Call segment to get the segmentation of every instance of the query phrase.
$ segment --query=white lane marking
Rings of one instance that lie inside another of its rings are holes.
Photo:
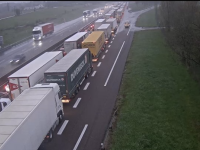
[[[98,68],[101,64],[101,63],[100,61],[97,66]]]
[[[112,43],[114,41],[109,42]]]
[[[88,87],[90,83],[88,82],[85,86],[83,90],[87,90]]]
[[[95,75],[97,71],[94,71],[92,75],[90,76],[94,76]]]
[[[106,86],[112,72],[118,58],[120,54],[122,49],[125,42],[126,41],[124,41],[119,52],[115,61],[110,72],[106,81],[104,85],[105,86]]]
[[[102,58],[103,60],[105,57],[105,55],[103,55]]]
[[[73,149],[74,150],[76,150],[77,149],[80,142],[88,126],[88,125],[87,123],[84,127],[84,128],[75,146]]]
[[[107,49],[105,53],[109,52],[108,51]]]
[[[107,46],[110,47],[112,45]]]
[[[78,98],[76,102],[73,107],[74,108],[76,108],[78,105],[81,99],[82,98]]]
[[[70,120],[65,120],[62,125],[57,134],[57,135],[61,135],[69,121]]]
[[[127,34],[127,37],[131,29],[131,25],[129,28],[130,28]]]

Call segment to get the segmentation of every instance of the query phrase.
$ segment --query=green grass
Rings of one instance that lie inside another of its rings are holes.
[[[134,12],[142,10],[147,8],[150,6],[146,6],[144,5],[140,2],[137,3],[133,2],[129,2],[129,6],[127,7],[132,8],[130,9]]]
[[[155,14],[155,9],[153,9],[149,11],[140,15],[137,20],[136,22],[136,26],[139,27],[157,27],[156,19]]]
[[[134,40],[127,60],[126,71],[125,71],[120,91],[120,95],[122,95],[120,111],[118,117],[116,127],[114,130],[110,150],[200,150],[200,108],[200,88],[197,83],[193,80],[184,66],[182,66],[178,59],[178,56],[173,53],[166,43],[163,36],[159,30],[151,30],[149,31],[144,31],[136,32],[134,36]]]
[[[102,6],[105,4],[103,3],[99,3],[98,5],[96,4],[89,6],[84,6],[84,7],[79,5],[77,6],[65,7],[55,8],[51,8],[40,10],[35,12],[20,16],[6,19],[2,20],[0,20],[0,33],[4,38],[4,46],[14,43],[23,39],[29,36],[31,36],[33,27],[36,26],[37,21],[38,22],[42,23],[49,22],[54,22],[55,25],[61,23],[69,21],[77,18],[81,16],[82,16],[82,12],[87,9],[91,9]],[[26,25],[26,27],[15,29],[13,28],[19,26],[23,26]],[[66,9],[66,14],[65,12]]]

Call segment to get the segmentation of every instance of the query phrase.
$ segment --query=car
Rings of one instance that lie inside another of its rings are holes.
[[[125,28],[129,28],[130,26],[130,21],[128,19],[127,22],[126,20],[124,24]]]
[[[10,63],[15,64],[13,63],[18,63],[24,60],[25,59],[25,55],[23,54],[17,54],[19,55],[16,55],[13,57],[14,58],[10,60]]]

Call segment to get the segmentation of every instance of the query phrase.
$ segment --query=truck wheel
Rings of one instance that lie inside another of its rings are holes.
[[[91,72],[91,66],[88,70],[88,74],[92,73]]]
[[[80,90],[80,85],[79,83],[78,90],[79,92]]]
[[[53,137],[53,133],[52,128],[47,135],[48,136],[50,137],[47,139],[49,143],[51,141]]]
[[[86,76],[86,80],[89,76],[89,75],[87,72]]]
[[[51,141],[53,138],[53,134],[52,129],[49,134],[49,140]]]
[[[75,95],[79,94],[78,93],[78,86],[75,91]]]
[[[60,112],[59,119],[59,124],[62,122],[63,118],[63,114],[64,113]]]

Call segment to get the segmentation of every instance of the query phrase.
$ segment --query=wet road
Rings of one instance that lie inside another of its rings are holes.
[[[80,17],[76,19],[65,23],[60,24],[56,26],[55,27],[55,32],[51,35],[47,37],[40,43],[38,42],[34,42],[32,39],[25,42],[17,46],[10,49],[3,53],[0,53],[0,78],[10,72],[21,64],[12,65],[8,62],[17,54],[25,54],[26,58],[25,61],[27,61],[29,60],[43,51],[45,51],[45,50],[59,41],[76,32],[90,22],[96,18],[91,17],[87,20],[83,21],[82,17]]]
[[[129,14],[126,9],[124,17],[121,22],[115,35],[111,39],[105,51],[103,51],[99,57],[99,62],[93,63],[94,69],[89,78],[85,80],[81,86],[81,90],[72,101],[68,104],[64,104],[64,120],[63,124],[59,125],[56,129],[54,133],[54,139],[49,143],[43,144],[43,150],[57,150],[55,149],[64,150],[100,150],[100,145],[103,141],[115,104],[119,89],[121,80],[129,50],[131,46],[134,32],[133,33],[134,29],[138,29],[134,25],[139,14],[146,12],[144,11]],[[133,16],[136,17],[131,18],[131,28],[127,29],[124,28],[124,21],[128,19]]]

